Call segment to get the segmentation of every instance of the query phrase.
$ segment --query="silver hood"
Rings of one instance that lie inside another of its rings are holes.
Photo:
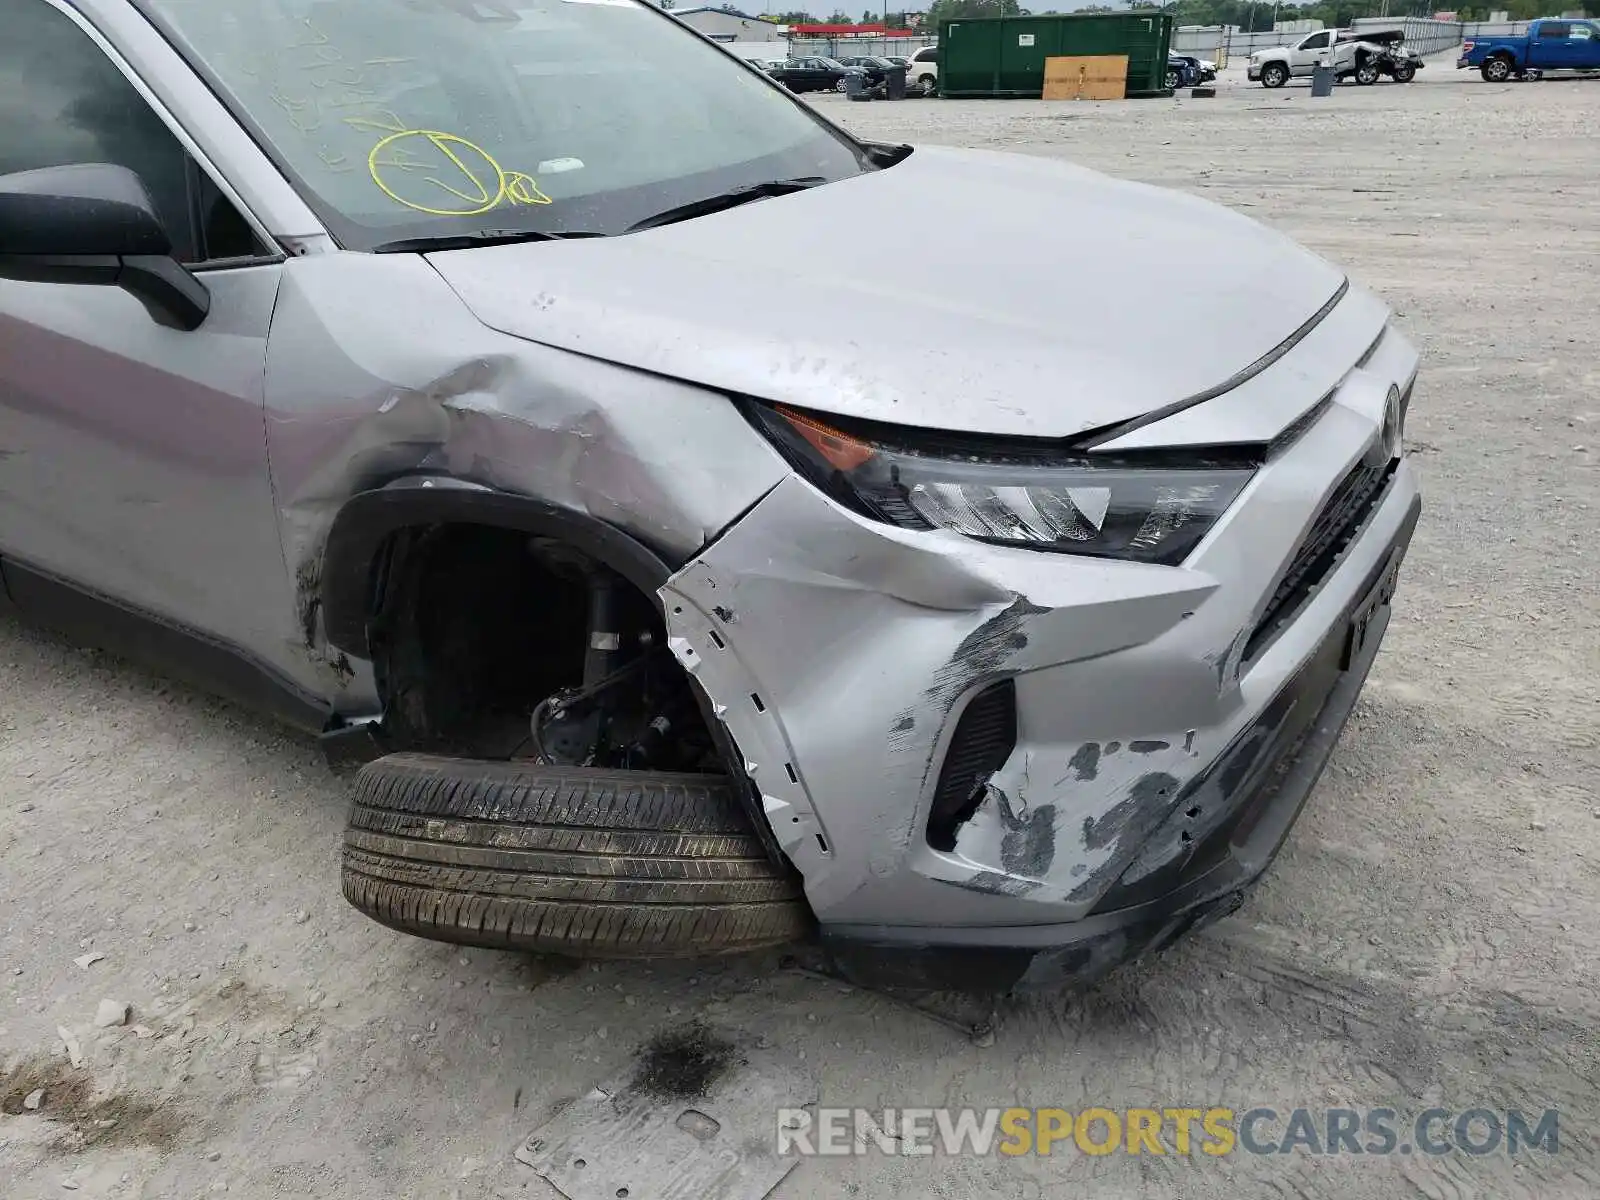
[[[514,245],[431,254],[428,259],[484,324],[518,337],[725,391],[868,419],[957,431],[1059,437],[1137,417],[1215,387],[1279,346],[1333,297],[1344,280],[1339,270],[1246,217],[1177,192],[1121,181],[1053,160],[927,147],[893,168],[641,233],[617,238]]]

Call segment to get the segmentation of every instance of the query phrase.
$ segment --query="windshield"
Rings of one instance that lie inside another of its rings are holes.
[[[834,180],[866,170],[862,149],[762,77],[651,6],[628,0],[143,0],[143,5],[208,79],[296,185],[342,246],[361,250],[392,241],[494,230],[551,233],[617,233],[662,210],[755,183],[799,177]]]

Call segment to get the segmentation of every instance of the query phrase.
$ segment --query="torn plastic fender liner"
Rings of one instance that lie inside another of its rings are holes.
[[[955,708],[986,681],[1076,659],[1094,657],[1153,639],[1194,610],[1216,585],[1201,574],[990,546],[947,533],[905,531],[852,515],[797,478],[788,478],[668,582],[662,593],[672,650],[710,696],[760,792],[775,835],[803,874],[818,917],[849,916],[849,897],[875,879],[904,874],[908,856],[923,842],[919,832]]]

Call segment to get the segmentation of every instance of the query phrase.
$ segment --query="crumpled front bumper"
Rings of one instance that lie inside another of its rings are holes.
[[[1272,638],[1252,636],[1290,564],[1345,479],[1377,455],[1388,388],[1414,375],[1415,351],[1392,333],[1290,442],[1274,454],[1182,569],[992,547],[951,534],[911,532],[871,522],[846,511],[797,478],[787,478],[662,589],[673,652],[702,685],[742,754],[775,836],[801,873],[826,939],[892,974],[896,957],[990,962],[995,986],[1084,977],[1227,907],[1270,861],[1336,740],[1387,623],[1387,603],[1371,604],[1391,583],[1420,509],[1414,473],[1406,459],[1394,459],[1331,568]],[[1001,679],[1015,687],[1015,744],[946,849],[929,844],[928,823],[942,768],[967,705]],[[1370,632],[1345,662],[1353,613]]]
[[[1259,81],[1261,74],[1261,68],[1259,64],[1255,63],[1250,63],[1247,67],[1247,79],[1251,81]]]
[[[1209,806],[1217,816],[1208,830],[1194,835],[1165,873],[1136,880],[1109,894],[1120,903],[1072,924],[939,932],[851,927],[824,930],[824,939],[836,964],[848,976],[871,985],[950,990],[1021,990],[1092,982],[1120,964],[1161,951],[1186,934],[1232,913],[1241,905],[1277,855],[1320,776],[1355,705],[1386,631],[1395,580],[1421,508],[1413,499],[1408,519],[1365,596],[1336,624],[1312,658],[1210,767],[1185,788],[1177,804],[1178,825],[1192,826],[1187,813]],[[1359,650],[1350,655],[1355,621],[1360,621]]]

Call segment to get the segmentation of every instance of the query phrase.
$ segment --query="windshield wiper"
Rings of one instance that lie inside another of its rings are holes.
[[[371,253],[395,253],[460,249],[519,242],[565,240],[605,236],[598,233],[584,231],[568,232],[553,232],[533,230],[487,229],[475,231],[416,237],[385,242],[373,247]]]
[[[631,233],[686,220],[733,208],[748,202],[805,190],[827,182],[821,175],[768,181],[743,186],[667,209],[632,224],[625,232]]]

